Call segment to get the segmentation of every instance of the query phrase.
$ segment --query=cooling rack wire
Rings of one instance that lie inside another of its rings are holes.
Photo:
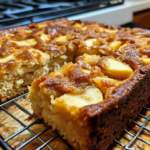
[[[0,104],[0,110],[4,111],[6,113],[18,122],[23,128],[5,139],[1,136],[0,137],[0,143],[1,147],[5,150],[10,150],[14,149],[8,144],[8,141],[12,139],[18,135],[26,130],[30,132],[33,136],[33,137],[29,139],[21,145],[14,150],[20,150],[31,142],[36,139],[40,140],[42,143],[42,145],[37,148],[36,149],[36,150],[40,150],[45,147],[46,147],[51,150],[55,150],[49,144],[57,138],[61,138],[58,133],[54,133],[54,136],[49,139],[50,140],[44,141],[40,136],[46,132],[46,131],[51,130],[51,127],[46,125],[43,121],[38,119],[35,117],[34,116],[35,121],[27,125],[15,116],[8,111],[5,107],[7,105],[11,103],[12,103],[17,106],[20,110],[32,117],[33,117],[31,112],[30,112],[22,106],[15,101],[21,98],[26,98],[27,100],[26,95],[29,93],[27,92],[2,104]],[[125,150],[135,150],[135,148],[131,146],[137,139],[149,145],[150,145],[150,142],[147,141],[139,136],[143,129],[149,132],[150,132],[150,129],[146,127],[147,122],[150,121],[150,115],[148,116],[144,115],[141,113],[137,116],[139,116],[145,120],[142,124],[137,121],[133,120],[132,122],[133,124],[138,126],[139,128],[135,135],[126,129],[123,131],[127,134],[132,138],[128,143],[127,145],[124,144],[115,138],[114,142],[115,143],[121,146]],[[37,134],[29,128],[36,124],[43,124],[45,127],[45,129]],[[68,145],[68,149],[66,150],[73,150],[73,147],[69,146],[64,140],[63,142],[67,145]],[[144,108],[146,111],[150,111],[150,108],[146,107]],[[61,140],[63,140],[62,138]]]

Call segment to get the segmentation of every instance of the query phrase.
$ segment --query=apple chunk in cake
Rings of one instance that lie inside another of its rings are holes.
[[[123,83],[129,78],[133,75],[133,71],[130,66],[115,59],[111,57],[101,57],[97,55],[92,55],[84,54],[83,56],[79,56],[76,60],[76,64],[70,63],[66,64],[60,69],[48,75],[44,75],[40,78],[34,81],[29,89],[29,99],[31,100],[33,112],[39,118],[43,118],[45,122],[53,127],[53,130],[57,130],[68,142],[70,144],[76,149],[90,149],[89,143],[90,141],[91,126],[88,124],[86,116],[82,115],[81,109],[87,106],[94,104],[103,103],[107,99],[114,89]]]

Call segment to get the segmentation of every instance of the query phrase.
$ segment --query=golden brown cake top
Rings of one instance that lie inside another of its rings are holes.
[[[103,97],[103,99],[107,99],[109,95],[114,88],[118,86],[132,76],[134,70],[128,65],[110,56],[105,56],[101,57],[97,55],[92,55],[84,54],[83,56],[79,56],[76,60],[76,64],[70,63],[69,63],[65,65],[60,69],[48,75],[45,75],[40,78],[35,80],[32,84],[32,88],[40,88],[40,90],[49,95],[55,96],[53,97],[56,98],[68,93],[75,94],[79,94],[84,93],[84,91],[90,87],[95,87],[99,89],[102,93]]]
[[[97,54],[101,56],[108,55],[118,58],[122,61],[129,64],[133,69],[136,69],[138,65],[142,65],[144,63],[148,63],[150,54],[149,50],[150,46],[150,32],[147,30],[132,28],[134,29],[116,27],[109,25],[101,24],[94,22],[75,20],[77,21],[69,21],[66,19],[63,18],[59,19],[53,20],[37,23],[33,23],[27,26],[22,26],[4,30],[0,31],[0,35],[1,39],[0,44],[0,73],[3,74],[12,69],[16,66],[23,62],[31,61],[33,60],[41,62],[41,57],[55,57],[60,56],[66,53],[76,53],[77,56],[85,53],[90,54]]]

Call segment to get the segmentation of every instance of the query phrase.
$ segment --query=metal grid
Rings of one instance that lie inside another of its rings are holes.
[[[8,143],[9,140],[15,137],[19,134],[26,130],[27,130],[34,136],[28,140],[14,150],[19,150],[21,149],[31,142],[35,139],[38,138],[42,143],[42,145],[35,150],[40,150],[46,146],[51,150],[52,150],[54,149],[50,146],[48,144],[54,140],[58,137],[60,137],[58,136],[60,135],[55,133],[55,135],[47,141],[46,142],[39,136],[41,135],[47,131],[52,129],[51,128],[51,127],[46,125],[43,121],[44,120],[37,119],[37,118],[33,116],[35,119],[35,121],[27,125],[21,121],[4,108],[4,106],[6,106],[8,104],[12,103],[16,105],[19,109],[30,116],[32,116],[32,114],[27,110],[23,107],[17,103],[15,101],[19,99],[20,98],[25,98],[25,97],[28,93],[29,92],[25,93],[4,103],[0,105],[0,109],[2,110],[9,115],[14,119],[20,124],[24,127],[23,128],[17,132],[5,139],[2,139],[4,138],[0,136],[0,143],[1,147],[5,150],[12,150],[12,148]],[[33,132],[30,128],[32,126],[36,124],[43,124],[46,128],[41,132],[37,134]],[[66,150],[73,150],[73,149],[70,145],[69,148]],[[66,144],[68,145],[67,142]]]
[[[79,14],[91,11],[96,10],[102,9],[115,6],[120,5],[124,3],[124,0],[86,0],[80,1],[78,0],[62,2],[60,1],[54,1],[55,3],[50,2],[49,0],[45,0],[40,2],[38,2],[35,0],[5,0],[1,0],[0,3],[0,29],[8,28],[16,26],[24,25],[29,24],[33,22],[38,22],[63,17],[67,17],[72,15]]]
[[[135,135],[130,132],[126,129],[123,131],[132,137],[132,140],[129,141],[127,145],[125,145],[119,141],[115,139],[114,142],[115,142],[120,145],[120,146],[124,148],[124,150],[135,150],[135,148],[130,146],[132,146],[132,145],[135,141],[137,139],[149,145],[150,145],[150,142],[149,142],[145,140],[140,137],[139,136],[141,132],[143,129],[149,132],[150,132],[150,129],[147,128],[146,125],[149,120],[150,122],[150,115],[146,117],[146,116],[140,113],[138,116],[139,116],[145,119],[145,120],[142,125],[138,122],[133,120],[132,122],[133,124],[138,126],[140,127],[138,131]],[[146,109],[144,110],[150,111],[150,109],[148,107],[144,107],[146,108],[143,108],[143,110]]]
[[[13,138],[22,132],[26,130],[27,130],[34,136],[27,141],[18,147],[17,146],[16,150],[20,150],[21,149],[25,146],[31,142],[35,139],[38,138],[42,143],[42,145],[35,150],[40,150],[46,146],[51,150],[53,150],[53,148],[51,146],[47,145],[58,137],[60,137],[59,134],[54,133],[56,134],[53,137],[46,141],[46,142],[41,139],[43,138],[40,138],[40,134],[41,135],[51,128],[50,126],[46,126],[44,122],[43,121],[38,119],[35,116],[35,121],[31,123],[28,125],[26,125],[13,115],[4,108],[4,106],[10,103],[12,103],[16,105],[17,107],[30,116],[32,116],[32,114],[27,110],[23,107],[17,103],[15,101],[22,97],[25,98],[25,97],[28,93],[28,92],[26,93],[21,95],[4,103],[0,105],[0,109],[7,113],[9,115],[13,118],[19,123],[23,126],[23,128],[17,132],[5,139],[4,140],[1,136],[0,139],[0,144],[2,148],[7,150],[11,150],[12,148],[7,142],[11,139]],[[150,132],[150,129],[149,129],[145,126],[148,121],[150,121],[150,115],[147,117],[144,115],[140,113],[139,116],[145,119],[145,120],[142,125],[136,121],[133,120],[132,123],[140,127],[140,128],[136,134],[134,135],[126,129],[126,130],[123,131],[132,137],[133,137],[126,146],[122,143],[118,141],[120,140],[115,139],[114,142],[118,144],[126,150],[136,150],[132,147],[131,147],[134,141],[137,139],[149,145],[150,145],[150,142],[149,142],[145,140],[140,137],[139,136],[139,135],[143,129],[149,132]],[[46,128],[41,132],[37,134],[36,134],[29,128],[32,126],[39,123],[42,124],[44,124]],[[73,150],[73,147],[69,146],[70,147],[66,150]],[[143,108],[148,111],[150,111],[150,109],[147,107]],[[68,145],[64,140],[63,142]]]

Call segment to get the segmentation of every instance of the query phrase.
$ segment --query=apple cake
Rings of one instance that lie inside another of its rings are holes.
[[[38,118],[43,118],[46,123],[53,126],[53,130],[57,130],[75,149],[106,149],[128,124],[141,110],[148,102],[150,83],[150,57],[150,31],[142,29],[134,28],[133,29],[116,27],[95,22],[83,21],[78,20],[72,21],[63,18],[54,20],[37,23],[33,23],[27,26],[17,27],[0,31],[0,96],[1,102],[13,97],[27,90],[27,86],[31,84],[29,96],[31,100],[34,113]]]

